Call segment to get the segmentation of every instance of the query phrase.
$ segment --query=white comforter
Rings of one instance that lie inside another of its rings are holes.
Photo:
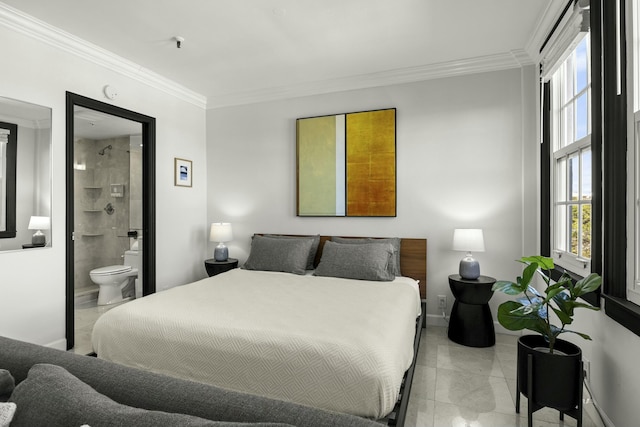
[[[98,357],[115,362],[236,390],[292,401],[326,409],[380,419],[391,411],[397,399],[402,378],[412,361],[416,318],[419,314],[420,300],[416,281],[401,277],[392,282],[375,282],[235,269],[223,274],[132,301],[105,313],[95,324],[92,341]]]

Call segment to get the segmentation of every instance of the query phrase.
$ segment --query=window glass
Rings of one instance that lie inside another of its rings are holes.
[[[569,179],[570,200],[574,201],[579,199],[579,180],[580,182],[579,173],[579,158],[577,154],[572,154],[574,155],[569,156],[568,162],[569,166],[569,171],[568,175]]]
[[[588,74],[589,70],[588,63],[587,40],[585,37],[580,43],[577,47],[575,52],[576,60],[576,65],[575,69],[576,75],[576,86],[575,90],[578,93],[587,88],[589,84]]]
[[[570,225],[569,223],[570,231],[570,253],[578,256],[578,247],[579,229],[579,211],[577,205],[569,205],[570,215]]]
[[[576,127],[576,139],[580,139],[585,137],[589,133],[588,124],[589,124],[588,93],[584,92],[583,94],[579,96],[576,102],[576,115],[575,119]]]
[[[559,265],[575,272],[582,274],[590,268],[588,264],[591,254],[591,212],[592,186],[591,173],[591,100],[590,57],[589,35],[586,33],[551,78],[552,92],[552,144],[553,150],[552,161],[554,165],[552,169],[553,206],[552,235],[554,261]]]

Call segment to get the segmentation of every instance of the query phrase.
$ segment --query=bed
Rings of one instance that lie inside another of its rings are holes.
[[[386,243],[391,240],[339,238],[324,236],[287,236],[255,235],[245,267],[129,302],[104,314],[94,325],[92,340],[97,357],[126,365],[242,391],[375,419],[388,419],[390,424],[403,424],[420,335],[422,304],[426,291],[426,239],[397,239],[397,244]],[[295,273],[279,266],[297,256]],[[402,276],[379,280],[378,275],[387,276],[392,268],[398,268]],[[389,253],[389,264],[384,272],[380,267],[384,253]],[[366,279],[343,278],[355,274]],[[374,273],[368,264],[375,264]]]

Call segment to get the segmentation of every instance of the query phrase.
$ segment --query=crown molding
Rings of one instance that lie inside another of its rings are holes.
[[[0,25],[4,26],[32,38],[55,47],[123,75],[148,85],[201,108],[206,108],[207,102],[206,97],[158,74],[144,68],[140,65],[114,54],[98,46],[81,39],[73,35],[0,2]]]
[[[540,50],[551,29],[567,4],[567,1],[555,1],[549,1],[547,7],[537,21],[534,31],[525,46],[525,50],[530,58],[537,64],[541,59]]]
[[[211,109],[265,102],[308,96],[385,86],[409,83],[442,78],[517,68],[534,64],[525,50],[515,50],[507,53],[498,54],[421,66],[398,69],[352,76],[341,78],[276,87],[252,91],[238,92],[209,96],[207,109]]]
[[[557,13],[552,5],[559,2],[551,2],[539,22],[534,35],[530,40],[526,50],[515,50],[504,53],[427,65],[397,69],[351,76],[314,82],[308,82],[248,91],[225,93],[206,97],[137,64],[42,21],[0,2],[0,25],[104,67],[108,69],[153,87],[198,107],[212,109],[339,92],[410,83],[421,81],[516,68],[534,64],[533,58],[537,58],[537,52],[532,52],[531,47],[538,38],[537,34],[551,26],[546,21],[553,20]]]

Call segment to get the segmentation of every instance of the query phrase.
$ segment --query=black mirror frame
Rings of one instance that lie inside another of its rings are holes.
[[[5,122],[0,122],[0,128],[9,130],[10,133],[8,138],[7,151],[6,178],[6,217],[5,230],[0,232],[0,239],[7,238],[15,238],[17,233],[16,224],[16,182],[17,148],[17,143],[18,125]]]

